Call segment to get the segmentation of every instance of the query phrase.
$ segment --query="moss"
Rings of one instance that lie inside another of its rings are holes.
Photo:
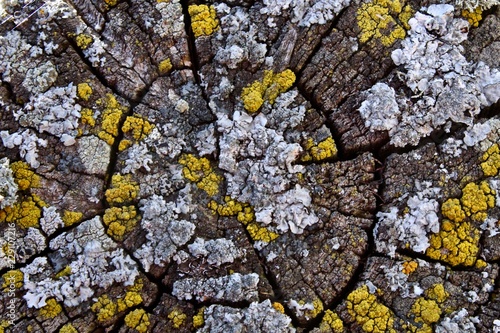
[[[91,127],[94,127],[96,123],[94,118],[93,116],[93,112],[92,110],[87,108],[83,108],[81,112],[81,116],[80,120],[82,124],[87,125]]]
[[[59,333],[78,333],[78,330],[70,323],[69,323],[65,325],[59,330]]]
[[[89,35],[83,33],[78,35],[77,35],[75,40],[78,47],[83,50],[87,49],[94,41],[92,37]]]
[[[445,219],[442,223],[440,232],[436,234],[431,235],[430,240],[430,247],[427,249],[426,254],[431,259],[441,260],[450,264],[453,266],[461,265],[470,266],[474,265],[479,249],[479,242],[480,234],[478,230],[471,225],[469,221],[459,222],[453,222]]]
[[[471,27],[478,27],[479,23],[482,19],[482,11],[480,7],[476,7],[474,11],[470,11],[466,9],[462,11],[462,15],[469,23]]]
[[[498,144],[494,144],[483,154],[482,159],[481,167],[483,171],[484,175],[488,177],[497,175],[500,168],[500,150]]]
[[[443,284],[435,284],[425,291],[425,296],[429,299],[433,300],[440,304],[441,303],[442,303],[449,297],[449,293],[447,292],[446,291]]]
[[[149,316],[145,311],[144,309],[137,309],[127,314],[124,320],[127,327],[134,329],[140,333],[146,333],[150,324],[149,320]]]
[[[117,311],[117,305],[106,295],[101,295],[97,300],[91,307],[91,310],[96,314],[98,322],[103,322],[107,321],[111,319],[116,315]]]
[[[462,196],[460,200],[462,205],[462,209],[463,209],[467,216],[470,216],[477,221],[483,221],[487,218],[486,210],[495,206],[495,201],[494,192],[485,180],[478,185],[472,182],[467,184],[462,191]]]
[[[202,4],[203,5],[190,5],[188,8],[189,15],[191,16],[191,26],[195,37],[208,36],[214,33],[219,27],[219,23],[214,6],[210,4],[210,6]]]
[[[332,137],[329,137],[319,143],[315,143],[313,139],[309,138],[306,142],[304,147],[307,153],[302,159],[304,161],[321,161],[333,158],[337,156],[338,151],[335,143]]]
[[[111,206],[115,206],[130,203],[136,199],[139,191],[139,186],[136,182],[132,181],[130,175],[123,176],[120,174],[113,174],[111,182],[111,187],[105,191],[105,196],[107,201]]]
[[[76,223],[81,221],[83,217],[83,214],[84,213],[65,210],[63,214],[62,221],[64,222],[65,226],[70,226],[75,224]]]
[[[65,276],[67,276],[71,275],[72,271],[70,266],[68,265],[63,269],[58,272],[55,276],[56,279],[59,279]]]
[[[61,313],[62,309],[61,305],[53,298],[46,300],[46,304],[44,307],[40,308],[39,312],[40,316],[46,319],[54,318]]]
[[[219,191],[219,186],[223,179],[222,177],[216,174],[210,165],[210,162],[205,158],[198,158],[191,154],[185,154],[180,157],[179,163],[184,166],[182,172],[183,176],[187,179],[191,181],[196,183],[197,187],[203,190],[210,196],[216,195]]]
[[[115,240],[119,241],[123,240],[125,234],[133,230],[139,221],[141,216],[137,212],[135,206],[124,206],[122,207],[113,207],[106,209],[103,218],[104,223],[107,227],[107,234],[111,236]]]
[[[37,227],[39,226],[38,222],[42,214],[41,211],[41,207],[45,206],[45,203],[36,195],[32,194],[31,196],[25,196],[22,201],[14,203],[13,205],[6,208],[0,211],[0,222],[16,223],[20,227],[24,229],[32,227]]]
[[[357,20],[358,26],[361,31],[359,38],[360,42],[364,43],[373,38],[380,40],[384,46],[391,46],[396,40],[405,38],[406,34],[406,29],[409,29],[408,22],[414,12],[409,5],[403,7],[399,0],[375,0],[369,3],[363,3],[357,12]]]
[[[273,241],[279,237],[279,234],[273,232],[264,227],[261,227],[259,224],[255,223],[249,223],[246,228],[249,233],[252,240],[257,241],[262,241],[268,243],[272,241]]]
[[[154,126],[146,120],[140,117],[136,116],[127,116],[127,117],[122,127],[123,133],[127,133],[131,132],[133,138],[137,141],[144,139],[148,135],[150,134],[154,127]]]
[[[23,191],[32,188],[36,188],[40,186],[40,177],[33,171],[32,171],[27,163],[20,161],[10,163],[10,167],[13,173],[14,179],[18,186],[19,190]]]
[[[204,325],[204,312],[206,307],[201,307],[203,308],[200,308],[196,315],[193,316],[193,326],[194,328],[198,328]]]
[[[2,282],[2,289],[5,291],[11,288],[12,283],[15,287],[15,289],[20,289],[23,285],[24,277],[23,273],[19,270],[11,270],[2,275],[3,284]]]
[[[388,332],[395,333],[394,326],[394,316],[390,309],[378,301],[375,295],[369,293],[367,285],[363,285],[349,294],[347,298],[347,310],[350,315],[361,327],[366,332]]]
[[[328,332],[339,333],[344,331],[344,327],[343,322],[338,315],[338,314],[330,310],[326,310],[321,323],[319,327],[321,333],[322,332]]]
[[[158,68],[161,75],[167,74],[172,68],[173,67],[170,59],[168,58],[159,63]]]
[[[256,81],[242,89],[241,97],[245,109],[252,113],[258,111],[265,101],[269,101],[270,104],[274,104],[275,100],[279,94],[286,92],[294,83],[296,79],[294,72],[289,69],[276,74],[269,70],[264,71],[264,75],[262,81]]]
[[[89,101],[88,100],[91,95],[93,91],[91,86],[87,83],[81,83],[77,85],[77,93],[78,97],[85,101]]]
[[[173,309],[167,316],[167,317],[170,321],[172,324],[173,328],[177,329],[181,327],[184,324],[187,317],[188,316],[181,311],[177,309]]]
[[[103,112],[101,127],[101,131],[98,133],[98,137],[104,140],[110,145],[114,144],[114,140],[117,136],[119,131],[119,125],[123,115],[123,113],[127,111],[126,107],[120,104],[112,94],[106,94],[105,108]]]
[[[436,301],[432,300],[428,300],[423,297],[419,297],[416,301],[412,306],[411,311],[415,316],[415,322],[430,325],[438,321],[439,321],[442,312]]]
[[[414,272],[418,267],[418,263],[415,261],[407,261],[402,264],[403,268],[402,267],[402,272],[407,275],[408,275]]]

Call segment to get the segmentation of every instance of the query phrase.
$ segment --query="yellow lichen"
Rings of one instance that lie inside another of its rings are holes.
[[[93,116],[93,112],[92,110],[84,107],[80,113],[81,115],[80,120],[82,124],[87,125],[91,127],[94,127],[96,122]]]
[[[460,200],[462,205],[462,209],[463,209],[467,216],[470,216],[477,221],[483,221],[487,218],[486,210],[495,206],[495,200],[494,191],[491,189],[486,181],[483,181],[478,185],[472,182],[467,184],[462,191],[462,196]]]
[[[461,265],[470,266],[474,265],[479,249],[479,242],[480,234],[478,230],[472,226],[470,222],[466,221],[460,222],[453,222],[449,220],[444,220],[441,225],[441,229],[439,233],[431,235],[430,240],[430,245],[426,252],[427,256],[432,259],[441,260],[450,264],[453,266]]]
[[[132,142],[130,140],[124,139],[120,141],[118,148],[119,151],[122,151],[128,148],[132,145]]]
[[[442,303],[448,298],[449,294],[445,289],[443,284],[435,284],[425,291],[425,294],[427,298],[435,301],[438,303]]]
[[[40,177],[32,171],[27,163],[20,161],[10,163],[10,167],[13,173],[14,179],[18,186],[19,190],[23,191],[31,188],[35,188],[40,186]]]
[[[321,313],[322,313],[324,308],[323,305],[322,301],[320,299],[316,299],[312,301],[313,307],[313,308],[314,309],[305,311],[305,316],[308,318],[315,318]]]
[[[137,141],[144,139],[148,135],[150,134],[154,127],[154,126],[145,119],[137,116],[127,116],[127,117],[122,127],[123,133],[127,133],[131,132],[133,138]]]
[[[324,140],[316,144],[312,138],[310,138],[307,140],[304,148],[306,149],[307,153],[302,159],[304,161],[322,161],[328,159],[337,157],[337,148],[335,143],[332,137],[329,137]]]
[[[38,222],[41,216],[41,207],[45,206],[45,204],[37,195],[31,194],[33,195],[24,197],[22,201],[14,203],[12,206],[7,207],[0,211],[0,222],[16,223],[20,227],[24,229],[32,227],[38,227]]]
[[[79,48],[83,50],[87,49],[94,41],[93,37],[91,36],[83,33],[76,36],[76,43]]]
[[[170,59],[168,58],[166,59],[161,61],[158,66],[159,71],[161,75],[168,73],[172,68],[172,64]]]
[[[68,265],[63,269],[58,272],[55,276],[56,279],[59,279],[65,276],[69,276],[72,272],[71,267]]]
[[[65,325],[59,330],[59,333],[78,333],[78,330],[70,323],[69,323]]]
[[[81,83],[77,85],[77,96],[85,101],[87,101],[91,95],[93,91],[91,86],[87,83]]]
[[[104,322],[114,317],[117,312],[117,305],[106,295],[101,295],[97,300],[91,307],[91,309],[95,314],[96,312],[97,320],[100,322]]]
[[[145,311],[144,309],[137,309],[127,314],[124,320],[127,327],[134,329],[140,333],[146,333],[150,324],[149,320],[149,316]]]
[[[478,269],[483,269],[487,267],[489,265],[484,261],[479,259],[479,260],[476,261],[475,267]]]
[[[244,206],[242,211],[238,213],[237,218],[237,220],[243,224],[243,225],[247,225],[255,220],[255,213],[252,207],[250,206],[246,206],[245,208]]]
[[[279,234],[273,232],[264,227],[261,227],[259,224],[255,223],[249,223],[246,227],[247,231],[248,231],[251,238],[255,241],[260,241],[268,243],[272,241],[273,241],[279,237]]]
[[[107,228],[107,234],[114,238],[115,240],[119,241],[123,240],[124,235],[134,229],[134,228],[140,220],[140,216],[137,212],[135,206],[125,206],[121,207],[113,207],[106,209],[103,217],[103,221]]]
[[[108,6],[112,7],[116,6],[116,5],[118,2],[118,0],[104,0],[104,1]]]
[[[258,111],[264,102],[268,100],[270,104],[273,104],[278,95],[288,90],[292,86],[295,81],[296,77],[292,70],[288,69],[275,75],[271,70],[264,71],[264,76],[262,81],[256,81],[244,88],[243,88],[241,96],[245,109],[252,113]]]
[[[142,297],[140,293],[143,287],[143,283],[142,279],[137,279],[133,285],[127,288],[127,291],[125,295],[117,300],[117,308],[119,312],[125,311],[128,308],[141,304],[143,301]]]
[[[367,286],[363,285],[349,294],[347,298],[347,310],[350,315],[361,327],[366,332],[372,332],[376,333],[381,332],[386,332],[397,333],[394,329],[394,316],[391,310],[377,300],[376,296],[370,293]]]
[[[235,200],[234,200],[229,196],[225,196],[224,199],[225,203],[223,204],[219,204],[214,200],[210,201],[208,205],[209,208],[221,216],[234,216],[238,215],[238,213],[242,212],[245,204],[243,204]]]
[[[44,307],[40,308],[39,312],[40,316],[46,319],[53,318],[54,318],[60,313],[61,313],[62,309],[61,305],[53,298],[46,300],[46,304]]]
[[[406,261],[408,262],[403,262],[402,266],[402,272],[407,275],[408,275],[415,271],[418,267],[418,263],[415,261]]]
[[[123,113],[127,111],[126,107],[120,104],[112,94],[106,94],[105,108],[102,117],[102,125],[101,123],[102,130],[98,133],[98,137],[104,140],[111,146],[114,142],[115,138],[118,134],[119,130],[119,124],[122,118]]]
[[[330,310],[326,310],[321,323],[319,327],[321,333],[322,332],[328,332],[339,333],[344,331],[344,327],[343,322],[338,315],[338,314]]]
[[[464,212],[460,203],[460,200],[455,198],[451,198],[453,199],[449,199],[443,203],[441,208],[443,216],[455,222],[459,222],[464,220],[465,218],[465,212]]]
[[[205,307],[201,307],[203,308],[200,308],[196,315],[193,316],[193,326],[194,328],[198,328],[204,325],[204,315]]]
[[[188,11],[191,18],[191,26],[195,37],[208,36],[214,33],[219,27],[219,23],[214,6],[210,4],[210,6],[202,4],[203,5],[191,5],[188,7]]]
[[[285,313],[285,310],[282,304],[278,302],[273,302],[272,305],[273,308],[277,311],[283,314]]]
[[[408,22],[414,12],[409,5],[403,6],[399,0],[375,0],[371,2],[362,4],[357,13],[357,22],[361,32],[359,39],[362,44],[373,38],[379,39],[384,46],[390,46],[398,39],[403,39],[406,35],[405,29],[409,29]]]
[[[478,6],[472,11],[466,10],[468,9],[462,10],[462,15],[469,23],[471,27],[478,27],[479,23],[482,19],[482,11],[480,7]]]
[[[5,328],[8,328],[11,324],[12,323],[6,320],[1,320],[0,323],[0,333],[4,333],[5,332]]]
[[[438,321],[439,321],[441,314],[441,310],[436,301],[432,300],[428,300],[423,297],[419,297],[413,305],[411,311],[415,316],[415,322],[430,325]]]
[[[105,191],[105,195],[107,202],[112,206],[120,205],[130,203],[135,200],[138,194],[139,190],[139,186],[136,182],[132,181],[130,175],[123,176],[120,174],[113,174],[111,182],[111,187]]]
[[[216,174],[212,168],[208,159],[204,158],[198,158],[191,154],[185,154],[180,157],[179,162],[183,166],[182,173],[185,178],[191,181],[196,183],[197,187],[205,191],[209,196],[213,196],[217,194],[219,190],[219,186],[223,179],[222,177]]]
[[[80,221],[83,217],[83,214],[84,213],[65,210],[63,214],[62,221],[64,222],[65,226],[70,226]]]
[[[16,288],[14,289],[20,289],[23,285],[24,277],[23,273],[19,270],[11,270],[2,275],[3,284],[2,282],[2,289],[5,291],[13,288],[12,287]]]
[[[188,316],[181,311],[182,310],[174,309],[167,315],[168,319],[171,321],[173,328],[177,329],[181,327],[184,323],[187,317]]]
[[[497,175],[500,168],[500,150],[498,144],[494,144],[483,154],[482,159],[481,167],[483,171],[484,175],[488,177]]]

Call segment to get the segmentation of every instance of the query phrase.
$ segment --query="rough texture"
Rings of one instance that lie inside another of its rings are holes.
[[[500,332],[499,274],[500,246],[500,169],[499,68],[500,22],[497,0],[428,2],[417,0],[286,0],[201,2],[180,0],[140,1],[48,0],[32,1],[1,1],[0,7],[0,332],[440,332]]]

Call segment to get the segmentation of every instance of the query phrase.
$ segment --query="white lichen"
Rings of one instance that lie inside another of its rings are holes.
[[[172,295],[176,297],[180,300],[188,300],[195,299],[200,302],[213,301],[226,301],[231,302],[250,301],[254,301],[258,300],[258,287],[259,278],[258,274],[254,273],[243,275],[239,273],[229,275],[218,278],[199,279],[195,278],[189,278],[176,281],[173,286]]]
[[[5,157],[5,158],[0,159],[0,209],[3,209],[15,203],[17,199],[18,186],[14,179],[12,171],[9,165],[9,159]]]
[[[399,92],[395,95],[394,90],[384,83],[379,83],[364,93],[366,99],[360,109],[361,114],[370,130],[388,130],[392,145],[399,147],[410,145],[417,145],[421,138],[428,136],[435,130],[442,127],[448,131],[452,123],[462,123],[471,127],[480,110],[496,102],[500,95],[500,72],[496,69],[491,69],[483,63],[469,63],[463,54],[463,47],[459,44],[467,39],[468,23],[464,20],[453,17],[454,6],[444,4],[440,5],[432,5],[415,15],[409,22],[411,29],[399,49],[392,51],[392,59],[396,65],[402,67],[399,77],[412,92],[411,98]]]
[[[169,263],[172,258],[176,253],[178,248],[188,243],[194,233],[195,225],[179,217],[180,214],[187,214],[191,211],[192,207],[190,192],[190,187],[189,185],[179,192],[179,196],[176,201],[172,201],[166,202],[161,196],[155,195],[140,201],[140,210],[144,213],[141,222],[141,227],[147,232],[146,237],[147,241],[134,252],[134,256],[142,263],[146,272],[148,272],[152,264],[162,267]]]
[[[104,176],[106,174],[108,166],[110,160],[111,148],[107,143],[95,136],[85,136],[77,139],[77,147],[78,155],[87,173],[92,174],[100,175]]]
[[[205,241],[204,239],[197,237],[194,242],[188,245],[188,249],[192,256],[197,257],[202,257],[206,258],[208,264],[214,266],[220,266],[221,264],[234,262],[234,260],[243,256],[244,251],[240,249],[230,240],[223,238],[212,240]]]
[[[437,325],[435,329],[435,333],[447,333],[462,332],[475,333],[476,329],[474,324],[466,309],[462,309],[452,313],[448,316],[444,317]]]
[[[200,333],[224,333],[253,332],[257,327],[260,332],[291,333],[296,331],[290,326],[291,318],[273,308],[271,304],[270,300],[266,300],[261,303],[254,302],[247,308],[241,309],[218,305],[212,305],[205,309],[204,314],[204,326],[197,331]]]
[[[54,233],[59,228],[64,226],[64,223],[60,215],[57,211],[55,207],[51,206],[52,207],[43,207],[43,215],[39,222],[42,229],[47,235],[50,235]]]
[[[45,147],[47,146],[47,140],[41,139],[29,129],[27,129],[21,132],[15,132],[11,134],[7,131],[0,131],[0,137],[4,146],[8,148],[13,148],[18,146],[20,155],[31,167],[36,169],[40,166],[40,162],[38,160],[38,146]]]
[[[441,196],[441,189],[436,187],[431,187],[431,182],[424,182],[421,184],[416,182],[415,186],[418,192],[407,200],[408,212],[401,215],[398,212],[398,208],[394,206],[387,208],[377,213],[377,217],[378,221],[374,229],[375,243],[378,251],[394,256],[396,248],[400,245],[404,246],[408,245],[413,251],[423,253],[430,246],[428,234],[439,232],[439,221],[438,214],[440,206],[438,200]]]
[[[131,146],[127,151],[127,158],[125,161],[125,166],[122,172],[125,174],[130,173],[134,173],[138,170],[142,168],[149,172],[151,170],[149,164],[153,162],[151,153],[150,155],[147,145],[144,143],[136,143]]]

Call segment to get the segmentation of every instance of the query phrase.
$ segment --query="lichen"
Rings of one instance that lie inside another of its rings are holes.
[[[18,199],[17,194],[18,189],[19,191],[19,185],[14,176],[13,170],[9,165],[9,158],[2,158],[0,161],[0,209],[3,209],[15,203]]]
[[[187,318],[187,315],[182,312],[182,311],[178,309],[173,309],[167,316],[167,317],[170,321],[172,323],[172,327],[176,329],[180,328],[185,322]]]
[[[80,121],[82,124],[87,125],[90,127],[94,127],[96,125],[96,121],[93,116],[94,114],[92,110],[87,108],[83,108],[81,112],[81,116]]]
[[[117,306],[106,294],[99,297],[95,303],[91,306],[91,310],[95,313],[99,322],[104,322],[109,320],[114,317],[117,312]]]
[[[77,85],[77,93],[78,97],[85,101],[88,101],[93,91],[91,86],[88,83],[84,82]]]
[[[79,333],[77,329],[70,323],[66,324],[59,330],[59,333]]]
[[[438,304],[433,300],[429,300],[423,297],[419,297],[413,305],[411,311],[415,316],[415,322],[423,324],[422,328],[417,331],[421,332],[426,332],[431,324],[438,322],[440,318],[442,312]],[[428,331],[432,333],[432,330]]]
[[[123,240],[125,234],[133,230],[137,224],[140,220],[140,216],[137,212],[135,206],[131,205],[132,206],[113,207],[106,209],[103,217],[103,221],[107,228],[107,234],[111,236],[115,240],[119,241]]]
[[[137,141],[143,140],[146,136],[150,134],[154,127],[150,122],[143,118],[138,116],[127,116],[127,117],[122,127],[122,131],[125,133],[131,132],[133,138]]]
[[[128,204],[134,201],[137,197],[139,190],[139,185],[135,182],[131,180],[131,176],[129,175],[113,174],[111,182],[111,187],[105,191],[105,196],[107,201],[111,206],[115,206],[119,205]]]
[[[449,294],[445,289],[444,285],[442,283],[438,283],[433,285],[425,291],[425,296],[429,299],[436,301],[439,304],[443,303],[449,296]]]
[[[84,213],[65,210],[63,214],[62,221],[63,221],[65,226],[70,226],[82,220],[83,216],[83,214]]]
[[[19,270],[11,270],[2,275],[3,284],[2,282],[2,290],[5,292],[10,289],[11,289],[12,285],[15,289],[20,289],[23,285],[24,277],[23,273]]]
[[[53,298],[46,300],[46,304],[47,303],[44,307],[40,308],[39,312],[40,316],[46,319],[54,318],[61,313],[62,309],[61,305]]]
[[[381,332],[387,332],[396,333],[394,326],[394,315],[390,309],[378,301],[376,296],[370,293],[367,285],[363,285],[350,293],[347,297],[347,310],[350,315],[361,327],[366,332],[372,332],[376,333]]]
[[[45,204],[39,197],[34,194],[27,196],[23,197],[22,201],[14,203],[13,205],[2,210],[0,210],[0,222],[16,223],[20,228],[27,229],[31,227],[37,227],[40,225],[38,223],[41,216],[41,208],[45,206]]]
[[[486,212],[488,208],[491,208],[495,206],[495,194],[486,181],[482,181],[479,185],[472,182],[467,184],[462,191],[462,196],[460,200],[463,209],[467,216],[471,216],[474,220],[479,221],[484,221],[487,216]]]
[[[467,9],[462,10],[461,14],[469,23],[471,27],[478,27],[479,23],[482,19],[482,11],[480,7],[478,7],[471,11]]]
[[[196,315],[193,316],[193,326],[194,328],[198,328],[204,325],[204,312],[206,308],[207,307],[203,307],[201,308],[200,308]]]
[[[83,50],[87,49],[94,41],[94,39],[90,35],[83,33],[78,35],[75,38],[76,43],[79,48]]]
[[[272,305],[274,309],[283,314],[285,313],[285,311],[284,307],[281,303],[277,302],[273,302]]]
[[[482,159],[481,168],[485,176],[489,177],[497,175],[500,168],[500,151],[499,147],[497,143],[495,143],[483,154]]]
[[[319,326],[320,332],[327,332],[340,333],[344,332],[344,327],[342,319],[338,316],[338,314],[330,310],[326,310],[324,315],[322,321]]]
[[[36,188],[40,186],[40,177],[33,171],[32,171],[27,163],[20,161],[11,163],[10,167],[13,173],[15,181],[21,191],[27,190],[31,188]]]
[[[191,16],[191,26],[195,37],[208,36],[214,33],[219,27],[219,21],[217,18],[217,14],[213,5],[208,6],[208,5],[203,4],[201,5],[190,5],[188,8],[189,15]]]
[[[407,275],[408,275],[415,271],[418,267],[418,262],[414,261],[407,261],[402,263],[402,272]]]
[[[68,265],[63,269],[58,272],[54,277],[57,279],[59,279],[65,276],[69,276],[72,273],[71,266]]]
[[[262,81],[256,81],[242,89],[241,97],[245,109],[250,112],[253,113],[259,110],[264,102],[267,101],[271,104],[275,104],[274,103],[279,94],[286,92],[294,83],[296,78],[295,74],[289,69],[285,70],[285,71],[275,74],[270,70],[265,70]]]
[[[101,130],[98,134],[99,138],[103,139],[105,141],[110,145],[112,145],[119,132],[119,125],[123,115],[128,109],[128,108],[121,104],[117,101],[115,96],[111,94],[106,94],[105,107],[102,116]]]
[[[310,161],[312,160],[316,162],[334,158],[337,156],[338,151],[335,142],[331,136],[317,143],[311,138],[308,139],[305,144],[305,148],[308,153],[302,157],[302,161]]]
[[[362,44],[373,38],[380,40],[384,46],[391,46],[396,40],[405,38],[406,32],[409,28],[408,21],[412,15],[413,11],[409,5],[403,6],[399,0],[389,1],[391,0],[375,0],[371,2],[362,4],[357,13],[357,18],[358,26],[361,31],[359,39]]]
[[[149,316],[144,309],[135,309],[128,314],[126,315],[124,320],[127,327],[134,329],[139,333],[143,333],[147,332],[149,325],[150,325]]]
[[[171,62],[170,58],[169,58],[162,60],[158,65],[158,69],[161,75],[167,74],[172,68],[173,67]]]
[[[271,242],[275,240],[280,236],[276,233],[271,231],[267,228],[259,225],[260,224],[254,223],[249,223],[246,227],[247,230],[250,236],[253,241],[261,241],[267,243]]]
[[[219,186],[223,179],[220,175],[216,174],[210,164],[209,159],[202,157],[198,158],[191,154],[184,154],[179,159],[179,163],[184,166],[182,170],[182,173],[185,178],[191,181],[196,183],[197,187],[203,190],[210,196],[216,195],[219,191]]]
[[[446,262],[454,266],[461,265],[470,266],[474,265],[479,249],[479,244],[480,232],[467,221],[455,222],[445,219],[442,223],[439,233],[431,235],[430,240],[430,247],[427,249],[426,254],[429,258]]]

